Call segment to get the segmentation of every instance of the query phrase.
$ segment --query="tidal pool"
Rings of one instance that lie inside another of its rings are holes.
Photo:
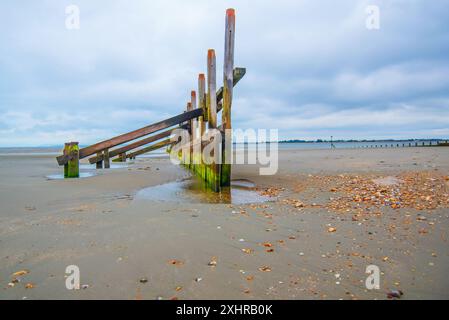
[[[75,179],[91,177],[97,175],[95,172],[80,172],[79,177],[77,178],[66,178],[69,179]],[[58,180],[65,179],[63,173],[59,174],[48,175],[46,176],[47,180]]]
[[[220,192],[214,192],[206,188],[205,183],[198,178],[193,176],[190,178],[145,188],[139,191],[134,198],[136,200],[146,200],[168,202],[199,203],[247,204],[274,201],[275,199],[271,197],[261,195],[256,191],[254,183],[245,179],[231,181],[231,187],[225,189]]]

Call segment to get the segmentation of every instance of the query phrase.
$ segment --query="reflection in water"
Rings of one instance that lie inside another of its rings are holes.
[[[129,165],[125,163],[117,163],[111,162],[110,167],[110,169],[116,169],[125,168],[129,167]],[[80,171],[81,169],[90,170],[96,170],[96,165],[95,163],[93,164],[80,164]]]
[[[65,179],[64,176],[64,174],[56,174],[52,175],[48,175],[46,176],[47,180],[58,180]],[[97,174],[94,172],[80,172],[79,177],[80,178],[85,178],[94,176]],[[76,178],[67,178],[68,180],[73,179],[78,179]]]
[[[217,193],[207,189],[202,180],[194,176],[188,179],[150,187],[140,190],[135,197],[136,200],[147,200],[169,202],[204,203],[244,204],[265,202],[274,200],[274,198],[260,195],[255,189],[255,185],[251,182],[247,180],[233,180],[230,187]]]

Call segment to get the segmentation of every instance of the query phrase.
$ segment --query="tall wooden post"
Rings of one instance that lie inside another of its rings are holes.
[[[216,58],[214,49],[208,49],[207,66],[207,79],[208,85],[207,92],[207,96],[208,122],[209,128],[217,128],[217,112],[216,89]]]
[[[232,143],[231,122],[231,111],[233,87],[234,52],[235,24],[235,10],[231,8],[226,10],[225,29],[224,60],[223,75],[223,107],[222,116],[223,138],[222,153],[221,180],[221,186],[230,186],[231,176]]]
[[[110,168],[110,164],[109,149],[105,149],[103,152],[104,166],[105,169],[109,169]]]
[[[207,123],[206,95],[205,86],[205,76],[202,72],[198,77],[198,107],[203,109],[203,116],[199,117],[198,121],[199,131],[199,159],[200,165],[198,166],[199,170],[198,173],[203,180],[206,180],[206,169],[204,164],[202,160],[202,154],[203,150],[202,145],[202,140],[205,133],[205,127]]]
[[[198,168],[198,156],[199,154],[197,141],[198,143],[198,135],[197,131],[198,125],[198,119],[196,118],[192,120],[192,129],[191,133],[192,133],[191,137],[192,141],[192,163],[191,167],[193,172],[196,173]],[[196,109],[197,108],[197,104],[196,91],[192,90],[191,93],[191,102],[192,110]]]
[[[78,142],[68,142],[70,143],[65,143],[64,151],[64,155],[69,155],[69,158],[70,157],[68,161],[64,166],[64,178],[75,178],[79,177],[79,149]]]
[[[189,133],[190,137],[189,146],[189,154],[188,158],[187,165],[188,168],[192,168],[192,160],[193,156],[192,143],[193,122],[193,120],[190,120],[189,123]],[[193,110],[191,102],[188,102],[187,105],[187,111],[189,111]]]
[[[209,129],[217,129],[217,109],[216,86],[216,59],[215,52],[212,48],[208,50],[207,65],[207,81],[208,85],[207,92],[207,107],[209,112],[208,119],[208,125]],[[207,181],[209,185],[214,191],[220,191],[221,169],[221,164],[214,161],[212,164],[208,165],[207,176]],[[216,154],[214,154],[214,159],[216,158]]]

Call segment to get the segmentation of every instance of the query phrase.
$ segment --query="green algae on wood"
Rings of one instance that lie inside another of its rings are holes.
[[[216,87],[216,61],[215,50],[209,48],[207,58],[207,103],[209,111],[208,123],[209,125],[209,132],[215,137],[214,131],[217,130],[217,110]],[[213,153],[212,163],[208,165],[206,181],[212,190],[216,191],[220,190],[221,162],[221,154],[219,154],[217,149],[217,154]]]
[[[231,176],[232,139],[231,128],[231,107],[232,103],[233,81],[234,57],[234,46],[235,24],[235,13],[234,9],[227,9],[226,13],[225,28],[224,62],[223,73],[223,98],[222,123],[223,133],[222,155],[221,178],[220,186],[230,186]]]
[[[78,178],[79,176],[79,149],[78,142],[68,142],[70,143],[65,143],[64,151],[64,155],[67,155],[69,160],[68,161],[64,166],[64,177],[67,178]]]

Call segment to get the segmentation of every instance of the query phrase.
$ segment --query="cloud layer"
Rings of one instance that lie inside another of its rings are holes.
[[[182,112],[189,98],[190,90],[196,89],[197,73],[205,71],[207,48],[215,48],[217,52],[218,75],[222,73],[224,14],[227,7],[235,7],[237,16],[235,65],[247,67],[247,76],[236,86],[233,110],[233,126],[241,128],[278,128],[280,139],[344,138],[394,138],[449,137],[449,1],[399,0],[394,1],[354,0],[252,1],[248,0],[230,1],[90,1],[86,0],[62,1],[30,1],[0,3],[0,146],[56,145],[72,139],[87,144],[131,130]],[[75,3],[80,9],[80,30],[68,30],[65,26],[65,7]],[[380,8],[380,30],[368,30],[365,26],[367,6],[375,4]]]

